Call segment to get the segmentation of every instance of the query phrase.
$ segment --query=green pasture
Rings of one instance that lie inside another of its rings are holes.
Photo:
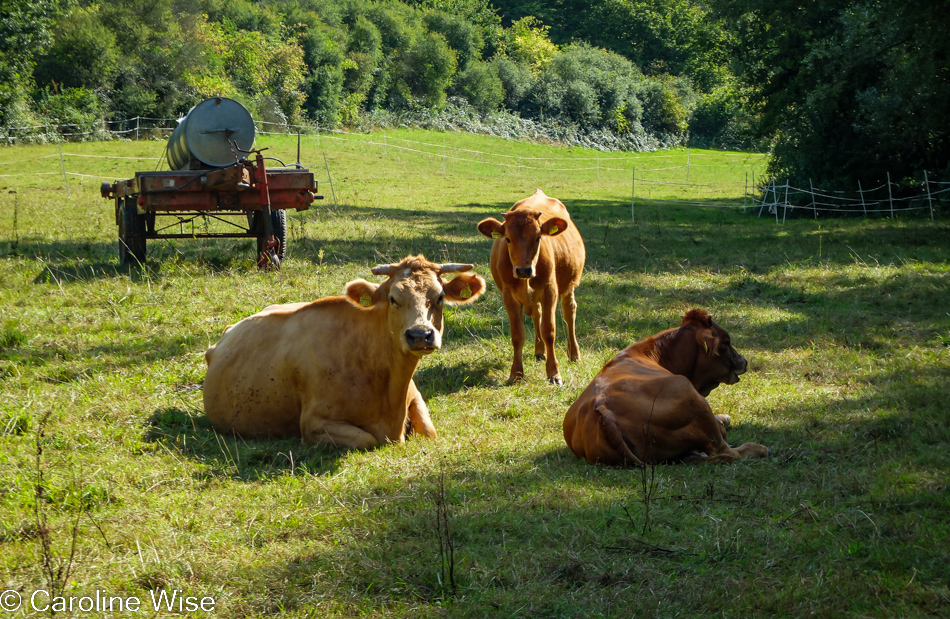
[[[37,589],[140,598],[152,617],[152,592],[214,598],[215,610],[183,615],[237,617],[407,617],[941,616],[950,612],[950,313],[950,226],[940,218],[790,219],[782,226],[750,206],[745,185],[765,170],[763,155],[679,149],[641,154],[606,153],[474,136],[401,129],[384,133],[303,135],[300,160],[316,172],[325,200],[288,217],[288,257],[280,272],[257,273],[250,240],[150,241],[144,271],[119,267],[113,203],[99,197],[99,184],[160,168],[164,140],[74,144],[54,145],[0,149],[0,585],[25,600]],[[215,434],[202,412],[203,352],[229,324],[272,304],[334,295],[376,265],[419,252],[436,261],[473,262],[487,280],[490,242],[474,229],[480,219],[498,214],[538,187],[565,202],[587,243],[587,267],[577,294],[581,362],[567,363],[562,322],[558,335],[564,387],[546,384],[543,363],[529,363],[523,384],[505,386],[511,355],[506,314],[494,285],[471,307],[448,309],[444,349],[422,361],[416,377],[441,437],[358,453],[309,448],[294,440],[242,440]],[[560,429],[565,411],[604,363],[626,345],[672,325],[691,307],[705,307],[726,329],[751,366],[738,385],[719,387],[709,398],[714,410],[732,415],[731,441],[765,443],[776,456],[723,467],[661,465],[644,471],[587,465],[567,451]],[[297,136],[261,136],[256,144],[287,164],[297,159]],[[114,610],[94,616],[139,616]]]

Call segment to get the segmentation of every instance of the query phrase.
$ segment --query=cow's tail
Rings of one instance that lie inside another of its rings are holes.
[[[608,445],[620,454],[625,463],[641,467],[646,466],[644,462],[634,454],[632,441],[622,432],[617,424],[615,415],[603,402],[601,398],[597,398],[594,404],[594,409],[600,418],[600,427],[603,435]]]

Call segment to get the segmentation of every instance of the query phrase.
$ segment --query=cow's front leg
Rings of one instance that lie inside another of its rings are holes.
[[[309,445],[318,445],[333,446],[348,449],[370,449],[378,446],[379,442],[373,435],[349,423],[336,420],[329,420],[312,415],[303,414],[301,418],[300,425],[301,435],[305,443]]]
[[[524,376],[523,359],[522,355],[526,334],[521,304],[516,300],[510,290],[506,289],[503,294],[503,300],[509,319],[513,352],[513,359],[507,385],[523,380]]]
[[[532,317],[534,329],[534,342],[535,360],[542,361],[546,360],[546,354],[545,345],[541,335],[541,322],[542,308],[540,303],[536,303],[532,309]]]
[[[541,323],[540,328],[541,334],[541,338],[544,344],[546,355],[546,372],[548,381],[552,384],[559,386],[563,384],[559,371],[559,366],[557,362],[554,348],[556,336],[555,316],[556,296],[553,292],[546,291],[541,310]]]
[[[573,289],[561,298],[562,312],[565,321],[567,325],[568,347],[568,356],[570,361],[575,362],[580,360],[579,344],[577,342],[575,325],[577,305]]]
[[[437,433],[431,420],[428,408],[421,395],[414,383],[414,381],[410,381],[409,390],[407,400],[408,417],[410,424],[411,433],[421,435],[433,439],[437,437]]]

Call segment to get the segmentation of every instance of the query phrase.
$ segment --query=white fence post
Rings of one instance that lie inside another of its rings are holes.
[[[925,182],[926,191],[927,191],[928,202],[930,210],[930,217],[933,222],[934,218],[931,192],[929,186],[929,181],[928,174],[926,170],[924,170]]]
[[[863,191],[862,189],[860,179],[858,182],[859,191],[859,195],[861,199],[862,207],[864,212],[864,216],[867,217],[866,203],[865,202]]]
[[[68,180],[66,173],[65,166],[61,144],[62,144],[62,136],[60,135],[58,140],[59,154],[60,155],[62,171],[66,190],[67,195],[67,199],[71,199],[70,194]]]
[[[891,187],[891,182],[889,172],[887,172],[887,180],[889,199],[891,216],[892,220],[894,216],[894,207],[892,194]]]
[[[328,179],[333,197],[334,203],[335,208],[338,208],[338,205],[333,186],[332,179],[329,168],[326,156],[324,151],[323,156],[325,163],[326,170],[328,175]]]
[[[632,222],[635,222],[635,166],[632,170],[632,186],[631,209],[631,214]]]
[[[814,215],[814,219],[817,219],[817,209],[815,197],[815,192],[813,184],[812,179],[809,179],[810,188],[812,201],[812,206]]]

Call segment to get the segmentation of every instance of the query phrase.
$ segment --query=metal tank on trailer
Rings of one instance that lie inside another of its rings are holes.
[[[224,97],[214,97],[196,104],[179,122],[167,143],[166,156],[171,171],[137,172],[134,178],[101,184],[101,196],[114,200],[118,230],[120,263],[141,264],[145,262],[147,241],[152,239],[219,238],[256,238],[258,268],[278,268],[286,253],[286,209],[307,210],[314,200],[322,199],[314,175],[298,162],[292,166],[266,167],[262,149],[254,150],[255,126],[251,114],[237,101]],[[225,231],[210,232],[196,227],[196,221],[207,223],[209,219],[224,224]]]

